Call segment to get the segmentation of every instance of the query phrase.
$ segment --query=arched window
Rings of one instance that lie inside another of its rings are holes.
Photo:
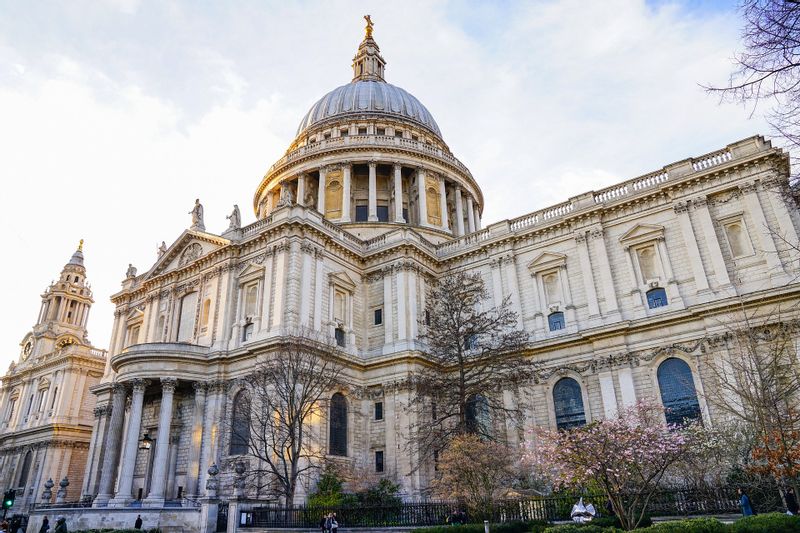
[[[667,296],[665,290],[662,288],[654,288],[646,293],[648,305],[651,309],[667,306],[668,304]]]
[[[24,457],[20,471],[17,486],[22,487],[26,487],[30,471],[32,459],[32,451],[27,451]]]
[[[247,453],[250,436],[250,398],[246,391],[240,391],[234,398],[232,410],[230,444],[229,455],[242,455]]]
[[[657,375],[662,403],[666,411],[666,421],[671,424],[680,424],[693,420],[697,420],[701,418],[700,408],[694,384],[691,370],[686,362],[677,358],[668,358],[659,365]]]
[[[566,377],[560,380],[556,383],[553,389],[553,396],[556,418],[557,429],[568,429],[586,424],[585,414],[582,396],[581,388],[578,382],[574,379]]]
[[[549,331],[555,331],[564,329],[565,325],[564,312],[554,312],[548,315],[548,319]]]
[[[738,221],[733,223],[728,224],[724,227],[731,251],[732,256],[735,258],[752,255],[752,252],[742,223]]]
[[[490,419],[488,402],[485,397],[478,395],[474,395],[467,401],[465,417],[466,419],[467,430],[471,433],[482,435],[488,435],[490,431]]]
[[[330,403],[329,454],[337,456],[347,456],[347,444],[348,408],[346,398],[340,393],[335,393],[332,397]]]

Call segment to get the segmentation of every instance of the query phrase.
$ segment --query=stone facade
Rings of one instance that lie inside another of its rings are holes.
[[[719,417],[704,399],[714,392],[706,364],[728,347],[726,332],[739,321],[731,308],[743,306],[764,322],[780,307],[780,320],[796,327],[798,218],[776,191],[788,178],[788,156],[759,136],[739,141],[707,155],[683,160],[603,190],[586,192],[560,204],[480,229],[484,197],[468,169],[452,155],[431,115],[412,95],[384,81],[385,63],[370,32],[356,52],[353,82],[328,93],[308,112],[286,154],[269,169],[253,196],[257,222],[240,228],[238,208],[230,215],[230,228],[219,236],[206,231],[199,202],[193,213],[192,227],[160,251],[156,263],[140,276],[131,271],[112,300],[117,307],[109,356],[101,383],[94,387],[98,408],[82,492],[98,507],[125,508],[138,499],[154,513],[175,499],[190,506],[204,494],[209,465],[219,464],[220,497],[231,497],[235,456],[226,428],[242,378],[252,371],[259,355],[270,353],[287,335],[321,337],[345,351],[349,387],[337,392],[346,396],[346,454],[330,459],[372,467],[377,451],[383,454],[384,474],[400,483],[408,499],[423,495],[431,480],[433,464],[416,468],[414,449],[409,449],[408,380],[426,356],[420,337],[427,287],[442,276],[461,270],[481,273],[492,295],[491,306],[508,295],[530,340],[528,354],[543,364],[532,383],[502,392],[505,403],[522,408],[523,420],[492,420],[497,436],[516,446],[533,426],[555,426],[607,417],[638,400],[671,398],[665,383],[671,368],[689,369],[693,388],[684,400],[690,413],[712,426]],[[330,422],[324,417],[313,431],[329,443]],[[576,393],[566,405],[559,395],[565,382]],[[381,402],[383,417],[375,417],[375,403]],[[314,485],[306,480],[298,500]]]
[[[0,484],[5,488],[14,488],[17,492],[13,512],[23,512],[35,503],[52,503],[56,501],[60,482],[65,478],[70,482],[65,497],[77,500],[81,491],[94,423],[95,396],[88,390],[98,383],[106,365],[106,351],[93,348],[87,337],[86,324],[92,301],[91,289],[87,283],[82,250],[80,246],[62,271],[57,281],[51,284],[42,295],[42,306],[37,322],[32,331],[23,338],[19,357],[2,379],[0,395]],[[43,496],[47,481],[52,479],[54,486],[47,497]]]

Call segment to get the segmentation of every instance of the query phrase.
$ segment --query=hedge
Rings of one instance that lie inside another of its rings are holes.
[[[789,533],[800,532],[800,516],[793,516],[780,513],[767,513],[769,514],[757,515],[739,519],[728,528],[731,533]]]
[[[541,533],[551,525],[547,521],[537,521],[524,522],[518,521],[505,523],[491,524],[490,529],[491,533]],[[484,533],[484,524],[464,524],[466,525],[437,526],[414,529],[412,533]]]
[[[649,527],[636,529],[642,533],[800,533],[800,516],[794,516],[778,513],[770,513],[740,519],[732,524],[727,525],[713,518],[697,518],[663,522],[655,524]],[[605,526],[606,522],[596,520],[591,523],[583,525],[571,524],[549,527],[543,533],[620,533],[621,529],[611,526]]]
[[[127,528],[121,529],[113,529],[105,528],[103,529],[95,529],[75,530],[71,530],[70,533],[161,533],[160,528],[142,529]],[[52,526],[50,531],[54,531],[54,526]]]

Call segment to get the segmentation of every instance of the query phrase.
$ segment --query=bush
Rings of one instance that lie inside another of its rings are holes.
[[[544,530],[544,533],[623,533],[623,530],[617,528],[612,526],[610,527],[599,526],[595,524],[587,523],[589,524],[569,524],[550,527]]]
[[[161,533],[160,528],[142,529],[127,528],[121,529],[114,529],[105,528],[101,529],[74,530],[69,533]],[[50,531],[55,530],[52,525]]]
[[[769,514],[757,515],[743,518],[738,520],[731,525],[729,529],[732,533],[789,533],[800,532],[800,516],[794,516],[778,513],[767,513]]]
[[[550,524],[545,521],[536,520],[525,522],[517,521],[513,522],[496,524],[491,524],[490,529],[491,533],[541,533],[547,529]],[[414,529],[412,533],[484,533],[484,526],[481,522],[480,524],[472,524],[448,526],[437,526]]]
[[[612,527],[622,529],[622,525],[617,517],[612,515],[613,516],[604,516],[594,519],[585,526],[591,525],[601,527]],[[639,524],[638,528],[645,528],[651,526],[653,522],[649,515],[645,515]]]
[[[712,518],[698,518],[664,522],[658,523],[641,531],[651,533],[715,533],[724,532],[728,529],[724,524],[717,520]]]

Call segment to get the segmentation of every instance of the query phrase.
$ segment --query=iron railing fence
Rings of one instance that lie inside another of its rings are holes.
[[[285,528],[318,528],[324,515],[335,513],[341,528],[374,527],[419,527],[445,524],[447,516],[464,507],[456,502],[407,502],[395,505],[381,506],[323,507],[305,505],[287,506],[268,505],[242,510],[239,519],[240,527]],[[569,520],[572,507],[581,496],[585,504],[592,503],[601,514],[605,512],[606,497],[597,493],[571,493],[548,496],[506,500],[495,503],[487,516],[469,516],[470,522],[479,522],[485,519],[495,523],[518,521],[543,520],[548,521]],[[684,488],[664,489],[653,494],[648,503],[647,514],[654,516],[672,516],[709,515],[735,513],[739,511],[736,489],[732,487],[715,487],[711,488]],[[775,509],[759,509],[764,512]]]

